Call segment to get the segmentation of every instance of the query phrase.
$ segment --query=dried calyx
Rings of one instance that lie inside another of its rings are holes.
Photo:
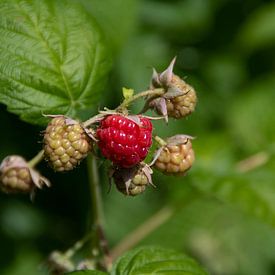
[[[50,185],[49,180],[39,174],[39,172],[29,166],[25,159],[20,156],[14,155],[5,158],[2,162],[0,166],[0,187],[3,192],[10,193],[32,193],[35,188],[41,188],[45,185],[49,187]]]
[[[168,117],[172,117],[178,119],[185,117],[190,114],[194,111],[196,105],[197,99],[196,93],[193,87],[188,84],[182,79],[178,76],[173,73],[173,69],[176,59],[174,58],[166,70],[161,73],[157,73],[157,71],[153,68],[153,75],[151,81],[150,89],[164,88],[166,92],[162,95],[157,97],[149,97],[146,106],[156,110],[158,114],[163,115],[168,122]]]

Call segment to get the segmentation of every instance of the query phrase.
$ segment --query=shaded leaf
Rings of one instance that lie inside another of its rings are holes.
[[[0,102],[6,104],[11,112],[18,114],[22,119],[35,124],[43,123],[42,113],[60,113],[76,117],[79,110],[93,106],[104,84],[106,76],[110,66],[110,61],[102,34],[95,21],[78,5],[67,1],[37,0],[28,1],[18,0],[2,1],[0,5],[0,88]]]

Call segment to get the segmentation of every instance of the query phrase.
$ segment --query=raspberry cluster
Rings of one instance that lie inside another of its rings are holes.
[[[189,115],[195,110],[197,99],[195,89],[173,73],[175,58],[164,72],[158,73],[154,69],[149,90],[134,95],[134,90],[123,88],[124,101],[114,110],[106,109],[83,123],[62,115],[49,115],[50,120],[44,132],[43,149],[36,157],[28,162],[19,156],[11,156],[4,160],[0,167],[0,188],[5,192],[11,193],[15,192],[30,193],[36,188],[40,188],[45,185],[49,186],[49,181],[38,173],[34,168],[44,157],[50,166],[57,172],[64,172],[74,169],[89,153],[94,154],[99,150],[101,154],[97,154],[111,161],[111,176],[118,190],[124,194],[134,196],[145,191],[147,186],[153,185],[151,175],[153,174],[152,167],[168,175],[183,175],[190,169],[194,161],[194,153],[191,142],[192,138],[184,135],[177,135],[164,140],[155,136],[159,149],[155,152],[153,161],[149,164],[144,163],[152,146],[153,126],[151,121],[153,117],[148,117],[143,113],[150,108],[162,117],[154,117],[158,119],[165,119],[167,123],[169,118],[180,119]],[[138,115],[131,115],[128,110],[129,104],[142,97],[146,99],[143,111]]]

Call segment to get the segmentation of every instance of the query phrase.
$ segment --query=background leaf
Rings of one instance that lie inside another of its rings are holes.
[[[118,259],[112,270],[111,274],[114,275],[127,274],[131,275],[138,274],[169,274],[167,273],[176,274],[176,273],[183,274],[189,274],[206,275],[207,273],[192,259],[177,252],[170,250],[161,248],[153,247],[142,247],[134,250],[125,254],[125,255]]]
[[[238,41],[245,50],[246,53],[270,46],[275,43],[275,34],[274,30],[275,26],[275,4],[271,2],[263,6],[248,17],[246,21],[242,27],[238,37]]]
[[[35,0],[29,1],[13,0],[11,1],[2,1],[0,5],[0,41],[1,48],[0,57],[1,61],[0,70],[0,101],[8,106],[10,111],[20,115],[22,119],[32,123],[43,123],[42,113],[61,113],[76,117],[79,110],[91,107],[96,101],[105,81],[110,65],[110,61],[102,34],[95,21],[78,4],[73,4],[68,1]]]

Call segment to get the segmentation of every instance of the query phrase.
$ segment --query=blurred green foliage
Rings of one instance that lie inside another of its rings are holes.
[[[249,1],[231,0],[153,0],[95,1],[81,0],[82,4],[97,20],[110,42],[114,58],[114,65],[108,86],[105,90],[105,101],[98,102],[94,109],[102,106],[115,107],[121,99],[121,86],[132,88],[138,91],[148,87],[152,65],[159,71],[165,68],[173,57],[177,55],[176,72],[196,88],[199,100],[196,113],[182,121],[171,120],[167,127],[161,122],[155,122],[155,131],[162,136],[184,133],[195,136],[194,145],[197,161],[185,178],[169,178],[156,172],[154,182],[158,189],[149,188],[144,195],[133,198],[124,197],[113,189],[108,193],[105,162],[100,163],[107,235],[112,247],[162,207],[169,206],[174,211],[171,218],[144,239],[141,244],[157,245],[178,250],[193,256],[207,268],[211,274],[234,275],[272,275],[275,271],[275,111],[273,105],[275,98],[275,6],[273,1],[255,0]],[[86,220],[90,213],[86,171],[84,162],[80,168],[67,174],[54,174],[44,165],[40,166],[41,171],[51,179],[54,187],[37,193],[34,204],[25,198],[0,194],[0,273],[5,275],[28,274],[46,274],[44,259],[54,249],[65,250],[84,234],[87,224]],[[30,159],[39,149],[41,138],[39,134],[40,128],[28,125],[6,111],[2,104],[0,108],[1,120],[1,160],[8,154],[21,154]],[[140,110],[141,102],[134,110]]]

